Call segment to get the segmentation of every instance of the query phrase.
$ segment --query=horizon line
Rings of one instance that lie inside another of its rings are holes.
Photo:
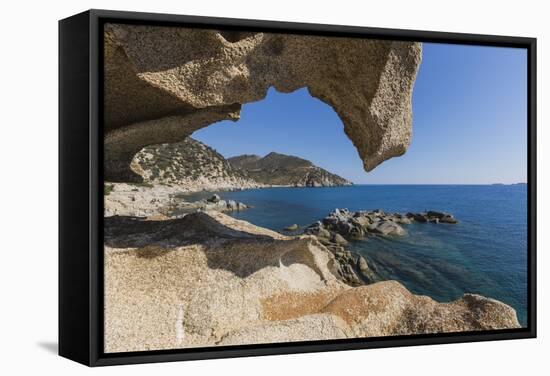
[[[506,183],[356,183],[352,182],[353,185],[498,185],[496,186],[503,185],[527,185],[530,183],[526,182]]]

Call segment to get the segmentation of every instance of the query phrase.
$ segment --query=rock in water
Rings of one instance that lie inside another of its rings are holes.
[[[370,231],[384,235],[392,235],[401,236],[405,235],[405,230],[400,226],[392,221],[386,220],[380,221],[374,224],[369,226]]]
[[[215,194],[213,195],[209,198],[206,200],[209,202],[215,203],[219,202],[221,198],[220,197],[219,195]]]
[[[428,211],[426,214],[430,222],[439,223],[444,223],[455,224],[459,222],[453,217],[455,216],[452,215],[447,213],[434,211]]]
[[[236,201],[232,200],[228,200],[226,205],[228,210],[233,211],[238,209],[238,206]]]
[[[335,243],[335,244],[342,245],[347,245],[348,243],[345,238],[343,238],[340,234],[336,233],[334,233],[331,238],[331,241]]]
[[[249,208],[249,206],[241,202],[237,202],[237,210],[239,211],[244,210]]]
[[[336,209],[322,220],[322,224],[330,231],[350,240],[359,240],[363,238],[367,232],[385,235],[389,235],[402,236],[406,234],[405,230],[396,222],[400,221],[403,223],[410,223],[405,216],[397,214],[385,214],[382,210],[377,210],[370,212],[365,211],[351,212],[346,209]]]
[[[414,213],[412,217],[415,221],[422,223],[424,223],[428,222],[428,217],[424,214],[418,214]]]
[[[439,222],[444,223],[454,224],[458,223],[458,220],[457,220],[451,215],[448,214],[444,216],[440,218],[439,217]]]
[[[430,210],[431,211],[427,211],[426,214],[428,217],[432,217],[439,218],[439,219],[447,215],[449,215],[448,214],[441,212]]]
[[[455,219],[453,215],[446,213],[431,210],[423,213],[414,213],[408,212],[405,216],[409,221],[413,220],[420,223],[446,223],[455,224],[459,221]]]
[[[404,214],[396,213],[386,213],[381,210],[351,212],[346,209],[337,209],[327,215],[323,220],[311,225],[306,229],[305,233],[318,236],[322,229],[331,233],[340,235],[349,240],[360,240],[368,233],[389,236],[402,236],[406,235],[406,230],[400,225],[406,225],[411,224],[413,220],[420,223],[459,223],[451,214],[441,212],[431,211],[424,213],[408,213]]]
[[[293,224],[284,228],[285,231],[294,231],[298,230],[299,226],[297,224]]]
[[[304,231],[305,234],[313,235],[319,238],[319,239],[330,240],[330,239],[332,235],[329,231],[324,228],[323,227],[322,223],[318,221],[318,222],[315,223],[306,228]]]

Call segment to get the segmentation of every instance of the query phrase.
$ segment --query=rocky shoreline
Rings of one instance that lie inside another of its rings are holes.
[[[451,214],[432,211],[421,213],[386,213],[381,210],[352,212],[340,208],[302,230],[295,224],[281,231],[293,234],[285,235],[235,219],[223,213],[251,208],[246,204],[224,199],[216,194],[198,201],[187,201],[175,187],[116,184],[105,188],[105,350],[110,351],[136,351],[185,347],[281,342],[511,328],[519,327],[515,310],[504,303],[478,295],[468,294],[453,302],[439,303],[428,297],[414,295],[398,282],[380,279],[364,257],[347,249],[349,242],[371,236],[395,237],[405,235],[404,226],[413,223],[458,223]],[[122,319],[133,316],[136,320]],[[178,329],[174,335],[174,322]]]
[[[320,234],[326,237],[333,237],[336,233],[349,240],[357,240],[362,239],[370,234],[401,236],[405,235],[406,232],[402,225],[408,225],[414,222],[423,223],[432,223],[457,224],[458,220],[451,214],[432,210],[421,213],[415,213],[409,212],[405,214],[397,213],[386,213],[382,210],[378,209],[371,211],[359,211],[351,212],[347,209],[337,209],[326,216],[322,221],[315,222],[305,229],[305,233],[316,235]]]
[[[341,269],[354,266],[367,270],[360,260],[343,263],[343,259],[354,259],[354,254],[332,250],[322,242],[323,237],[308,235],[287,236],[234,218],[215,210],[202,210],[177,218],[146,218],[115,216],[105,217],[105,350],[110,352],[154,350],[159,349],[352,338],[500,329],[520,327],[514,309],[500,301],[469,293],[452,302],[440,303],[426,296],[414,295],[397,281],[374,281],[352,285],[343,281]],[[333,241],[343,243],[347,241],[340,234],[334,234]]]
[[[184,197],[187,192],[175,187],[156,185],[140,185],[132,184],[119,183],[106,185],[104,197],[104,217],[117,216],[151,217],[180,218],[185,215],[193,212],[213,210],[223,212],[247,210],[250,206],[243,203],[232,200],[222,200],[217,193],[208,198],[194,201],[189,201]]]
[[[386,213],[382,210],[362,211],[351,212],[347,209],[336,209],[325,217],[302,230],[295,223],[282,229],[283,233],[298,235],[302,234],[313,236],[334,256],[334,264],[332,270],[339,280],[350,286],[366,285],[382,280],[369,265],[369,261],[359,254],[348,249],[348,242],[363,239],[370,236],[403,236],[407,233],[403,226],[414,222],[423,223],[443,223],[454,224],[458,222],[451,214],[431,210],[423,213]],[[143,217],[153,220],[181,218],[189,214],[202,211],[232,212],[246,210],[250,208],[247,204],[231,200],[224,200],[216,193],[208,198],[194,201],[187,201],[186,193],[174,187],[157,185],[149,186],[119,183],[109,185],[105,198],[105,217],[118,216]]]
[[[347,209],[341,209],[337,208],[320,221],[315,222],[304,229],[303,233],[314,236],[333,253],[337,263],[336,272],[341,280],[351,286],[357,286],[376,282],[381,280],[369,266],[369,262],[362,256],[347,249],[348,241],[360,240],[370,236],[405,236],[407,231],[401,225],[408,225],[414,222],[423,223],[443,223],[454,224],[459,223],[452,214],[432,210],[421,213],[415,213],[409,212],[405,214],[397,213],[386,213],[382,210],[364,211],[351,212]]]
[[[189,202],[186,196],[196,193],[207,192],[239,191],[249,189],[274,188],[297,188],[293,185],[255,185],[251,186],[245,185],[240,186],[223,184],[214,186],[210,181],[208,188],[201,183],[182,185],[173,185],[150,183],[117,183],[109,182],[104,185],[105,216],[122,215],[134,215],[140,217],[146,217],[156,215],[164,215],[172,218],[171,212],[177,212],[181,215],[192,212],[197,209],[227,211],[247,209],[247,205],[229,200],[226,208],[223,202],[215,205],[201,200]]]

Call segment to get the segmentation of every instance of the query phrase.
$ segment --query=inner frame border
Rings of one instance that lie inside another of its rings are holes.
[[[91,216],[90,231],[90,362],[95,366],[253,356],[393,347],[532,338],[536,337],[536,114],[536,38],[379,28],[271,21],[149,13],[99,10],[89,10],[90,18],[90,211]],[[498,330],[345,339],[190,348],[132,352],[104,353],[104,225],[103,221],[104,205],[104,194],[103,166],[104,162],[103,127],[104,112],[103,105],[104,74],[103,27],[105,23],[111,23],[261,32],[388,40],[520,48],[527,49],[527,190],[528,213],[527,218],[527,264],[527,296],[528,324],[526,328]]]

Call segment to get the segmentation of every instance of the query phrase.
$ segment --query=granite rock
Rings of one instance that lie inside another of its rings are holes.
[[[105,348],[107,352],[141,351],[223,345],[232,345],[396,335],[402,335],[512,328],[519,327],[515,311],[504,303],[477,295],[467,294],[453,302],[439,303],[428,297],[414,295],[396,281],[383,281],[364,286],[352,287],[340,281],[335,274],[335,256],[314,237],[309,235],[288,237],[217,212],[197,212],[178,219],[151,220],[117,216],[105,218]]]
[[[237,33],[224,31],[136,25],[106,24],[104,37],[105,123],[105,179],[113,181],[126,181],[140,178],[128,168],[133,156],[146,145],[177,142],[201,128],[222,120],[238,120],[241,105],[263,99],[271,86],[284,94],[306,87],[311,95],[331,106],[339,116],[344,125],[344,131],[357,149],[365,169],[369,171],[385,160],[404,154],[410,142],[412,130],[411,95],[421,57],[421,43],[369,39],[262,33]]]

